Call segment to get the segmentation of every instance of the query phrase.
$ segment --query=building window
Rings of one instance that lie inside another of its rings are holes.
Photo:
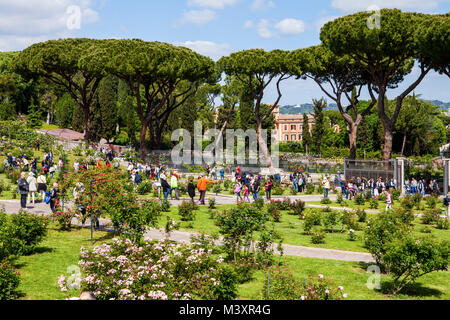
[[[300,126],[300,131],[303,132],[303,125]]]
[[[288,131],[288,125],[285,125],[284,127],[284,131]]]
[[[291,131],[296,131],[296,125],[291,125]]]
[[[289,135],[285,135],[284,137],[284,141],[289,141]]]
[[[296,135],[294,133],[291,138],[293,138],[290,140],[294,141],[298,140],[296,139]]]
[[[301,134],[299,134],[299,141],[303,141],[303,135]]]

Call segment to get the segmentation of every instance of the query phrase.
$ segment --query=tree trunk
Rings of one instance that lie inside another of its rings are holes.
[[[91,141],[91,129],[90,131],[91,125],[91,117],[89,107],[83,107],[84,111],[85,119],[85,126],[84,139],[89,142]]]
[[[407,136],[406,132],[404,132],[404,136],[402,145],[401,154],[403,157],[405,149],[406,146]]]
[[[139,150],[140,155],[140,159],[143,161],[145,161],[147,154],[146,143],[145,143],[148,126],[146,123],[142,123],[142,126],[140,134],[140,152]]]
[[[266,141],[263,140],[262,133],[262,123],[261,121],[257,121],[257,137],[260,149],[260,155],[261,157],[261,152],[264,157],[265,164],[272,166],[271,156],[268,149],[266,142]]]
[[[350,128],[349,132],[350,150],[350,160],[356,160],[357,156],[357,138],[358,126],[355,124],[353,124],[349,126]]]
[[[385,123],[384,122],[385,132],[385,139],[383,151],[383,160],[387,161],[391,160],[393,145],[393,130],[391,124]]]

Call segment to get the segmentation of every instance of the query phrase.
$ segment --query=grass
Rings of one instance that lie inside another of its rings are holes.
[[[346,232],[342,233],[326,233],[326,244],[312,244],[311,236],[303,234],[303,221],[296,216],[287,215],[287,212],[282,212],[281,222],[275,224],[275,230],[279,232],[284,239],[283,243],[293,245],[320,248],[340,250],[358,252],[368,252],[363,243],[363,231],[356,231],[357,241],[349,241]],[[203,233],[211,235],[219,233],[219,227],[215,225],[214,219],[211,219],[208,207],[203,205],[196,213],[196,217],[194,222],[181,222],[181,231]],[[429,226],[432,231],[431,235],[441,240],[450,240],[450,230],[440,230],[433,226]],[[164,213],[159,222],[159,227],[163,227],[166,221],[165,215],[179,222],[180,220],[177,207],[172,207],[169,213]],[[416,236],[424,236],[427,235],[421,232],[425,225],[422,225],[419,217],[414,222],[414,232]],[[218,212],[229,209],[236,205],[225,205],[218,206],[216,210],[212,210]],[[340,231],[340,224],[335,228]],[[368,213],[368,217],[373,216]]]
[[[75,290],[68,293],[61,292],[57,283],[60,275],[69,275],[67,268],[71,266],[76,266],[78,262],[80,249],[82,247],[90,248],[90,230],[77,228],[69,232],[62,232],[50,227],[48,236],[41,244],[33,255],[18,258],[15,263],[21,274],[21,283],[19,289],[24,293],[23,300],[63,300],[70,296],[76,296],[81,293]],[[450,272],[436,272],[425,276],[421,278],[403,294],[396,297],[390,295],[385,292],[375,291],[367,289],[366,284],[370,275],[365,272],[367,266],[358,263],[316,259],[292,257],[284,257],[282,261],[291,268],[298,279],[305,279],[310,273],[317,274],[322,273],[328,278],[333,279],[336,286],[342,285],[350,300],[418,299],[422,300],[437,299],[446,300],[450,299],[450,293],[448,289],[450,281]],[[238,300],[257,300],[262,298],[261,291],[267,279],[267,271],[257,271],[252,281],[239,286]],[[99,245],[110,240],[114,236],[110,233],[95,231],[94,236],[94,245]],[[389,285],[389,277],[382,275],[382,285]]]
[[[45,240],[39,246],[35,254],[18,258],[15,262],[15,266],[20,272],[21,283],[19,289],[24,295],[23,300],[63,300],[67,297],[67,293],[61,292],[58,284],[58,280],[61,275],[69,275],[67,268],[78,265],[80,249],[82,247],[91,248],[90,233],[90,229],[74,229],[70,232],[65,232],[59,231],[53,228],[49,228],[49,233]],[[94,234],[94,245],[99,245],[113,237],[111,233],[96,231]],[[79,296],[80,292],[70,292],[74,296]]]
[[[342,206],[334,200],[332,203],[327,205],[323,205],[320,201],[307,201],[307,204],[314,205],[319,205],[325,207],[329,206],[330,207],[342,208],[355,209],[361,209],[368,210],[381,211],[385,210],[386,202],[379,201],[379,205],[378,209],[371,209],[368,201],[363,205],[356,205],[354,200],[346,200]],[[393,206],[394,210],[401,208],[401,201],[394,201]],[[437,203],[436,209],[444,209],[443,201],[439,200],[438,205]],[[422,212],[414,208],[413,212],[416,214],[420,214]],[[422,205],[427,209],[429,209],[424,201],[422,201]]]
[[[366,266],[352,262],[339,261],[292,257],[285,257],[284,262],[293,272],[296,277],[300,280],[306,279],[311,272],[314,275],[323,274],[328,278],[333,279],[334,286],[344,286],[344,292],[348,294],[348,300],[396,300],[400,299],[411,300],[448,300],[450,297],[449,285],[450,281],[450,272],[434,272],[418,279],[416,283],[406,289],[405,293],[395,296],[389,294],[385,288],[389,286],[391,281],[389,277],[385,275],[381,275],[381,282],[382,290],[369,290],[366,285],[371,274],[366,273]],[[267,280],[268,275],[266,271],[257,271],[254,276],[254,279],[250,282],[240,285],[238,300],[262,300],[262,291]]]

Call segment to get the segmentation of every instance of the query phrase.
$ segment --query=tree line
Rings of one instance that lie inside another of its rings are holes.
[[[74,110],[63,117],[75,127],[84,127],[85,139],[112,138],[120,125],[126,127],[131,137],[136,129],[139,133],[139,147],[141,158],[145,158],[148,148],[147,139],[153,149],[162,147],[164,133],[186,119],[201,119],[223,130],[236,124],[256,129],[261,152],[269,159],[269,150],[262,137],[262,130],[273,125],[273,111],[282,99],[282,83],[289,78],[313,79],[329,99],[336,103],[345,129],[351,158],[356,159],[360,139],[368,138],[367,121],[375,114],[383,135],[380,145],[385,161],[391,158],[397,134],[403,137],[401,151],[405,153],[421,150],[428,137],[419,135],[426,126],[418,120],[417,112],[401,112],[420,107],[410,96],[432,69],[450,77],[449,56],[450,14],[434,15],[405,12],[395,9],[382,9],[380,27],[369,28],[367,22],[373,13],[361,12],[336,19],[324,25],[320,34],[321,44],[308,48],[291,51],[253,49],[236,52],[215,62],[186,48],[171,45],[166,43],[130,40],[65,39],[35,44],[19,53],[0,54],[0,104],[11,107],[15,103],[17,112],[35,113],[35,105],[43,105],[60,119],[68,107]],[[417,77],[392,101],[387,99],[388,89],[397,88],[414,69],[419,70]],[[316,125],[310,140],[306,135],[305,145],[317,146],[322,144],[323,129]],[[271,105],[262,104],[270,85],[276,88],[276,98]],[[216,124],[214,118],[215,100],[220,95],[223,102]],[[359,101],[364,90],[371,98],[368,103]],[[60,97],[66,94],[65,101],[55,105],[55,96]],[[443,133],[439,124],[434,123],[435,132]],[[224,86],[219,84],[223,74],[226,76]],[[40,101],[36,101],[35,91],[40,92]],[[22,101],[32,101],[30,109]],[[4,72],[7,65],[11,73]]]

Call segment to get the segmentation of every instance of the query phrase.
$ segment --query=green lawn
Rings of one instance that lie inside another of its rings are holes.
[[[325,207],[329,206],[330,207],[343,208],[343,207],[351,209],[377,210],[381,212],[385,210],[386,204],[387,203],[379,201],[379,204],[378,209],[371,209],[370,206],[369,202],[366,202],[365,205],[357,205],[356,206],[355,201],[351,201],[350,200],[346,201],[341,205],[335,201],[334,202],[333,200],[331,204],[324,205],[323,203],[322,205],[320,201],[308,201],[307,204],[314,205],[319,205]],[[394,201],[393,206],[394,210],[397,209],[401,208],[401,202],[399,201]],[[439,201],[436,207],[438,209],[444,209],[443,200],[439,200]],[[422,201],[422,204],[426,210],[430,208],[427,206],[425,201]],[[413,212],[417,214],[418,214],[422,213],[418,210],[414,209]]]
[[[376,300],[399,299],[412,300],[410,299],[425,300],[446,300],[450,299],[450,292],[449,288],[450,280],[450,272],[435,272],[418,279],[417,283],[408,288],[405,292],[397,297],[391,295],[385,290],[369,290],[366,285],[371,274],[366,273],[366,266],[362,265],[358,263],[316,259],[292,257],[284,258],[285,263],[293,272],[296,277],[301,280],[307,278],[310,273],[314,275],[323,274],[328,278],[333,279],[334,286],[344,286],[344,292],[348,294],[348,300]],[[239,300],[258,300],[262,299],[262,290],[268,279],[268,273],[265,271],[258,271],[251,282],[240,285],[239,290]],[[382,288],[389,285],[390,281],[389,276],[381,275],[381,284]]]
[[[287,212],[282,212],[281,223],[275,223],[276,230],[280,233],[284,240],[283,243],[287,244],[311,247],[332,249],[359,252],[369,252],[364,248],[362,239],[363,231],[356,231],[357,241],[349,241],[346,232],[342,233],[328,233],[326,236],[326,244],[312,244],[311,236],[303,234],[303,221],[296,216],[287,215]],[[191,227],[189,222],[181,222],[181,230],[191,232],[205,233],[210,235],[219,233],[219,229],[211,218],[208,207],[202,206],[196,213],[196,218]],[[439,230],[434,226],[430,226],[431,234],[437,238],[443,240],[450,240],[450,230]],[[165,216],[169,216],[176,221],[180,221],[180,217],[178,213],[178,208],[172,207],[170,213],[164,213],[160,221],[159,227],[163,227],[166,221]],[[420,231],[426,226],[421,224],[420,218],[417,218],[414,223],[414,231],[417,236],[423,236],[426,235]],[[225,205],[217,207],[216,211],[220,211],[230,209],[236,205]],[[336,227],[340,230],[340,226]]]
[[[68,276],[67,267],[78,265],[80,247],[90,248],[90,229],[74,229],[70,232],[61,232],[51,228],[47,237],[38,248],[36,253],[30,256],[20,257],[15,263],[21,274],[21,284],[19,288],[24,295],[21,299],[28,300],[63,300],[69,296],[77,296],[80,292],[73,291],[69,294],[60,291],[57,281],[60,275]],[[321,273],[334,280],[335,285],[344,287],[349,300],[413,299],[439,299],[446,300],[450,299],[449,287],[450,279],[450,272],[436,272],[419,279],[418,283],[411,287],[407,293],[396,297],[367,289],[366,285],[369,275],[365,271],[365,266],[357,263],[293,257],[286,257],[282,260],[292,269],[296,277],[303,280],[311,271],[314,275]],[[261,299],[261,291],[267,279],[267,273],[263,271],[257,271],[253,280],[239,286],[239,292],[238,299]],[[103,232],[94,232],[95,246],[112,239],[113,235]],[[382,275],[382,282],[388,282],[388,278]]]
[[[69,275],[67,271],[68,266],[78,266],[80,247],[91,248],[90,233],[90,229],[74,229],[70,232],[63,232],[50,228],[48,235],[38,248],[36,253],[30,256],[25,256],[18,258],[15,262],[15,266],[20,272],[21,283],[19,289],[25,296],[21,299],[28,300],[63,300],[67,298],[67,294],[60,291],[58,283],[59,276],[64,275]],[[112,234],[104,232],[96,231],[94,234],[94,245],[98,245],[112,238]],[[71,292],[75,297],[80,292]]]

